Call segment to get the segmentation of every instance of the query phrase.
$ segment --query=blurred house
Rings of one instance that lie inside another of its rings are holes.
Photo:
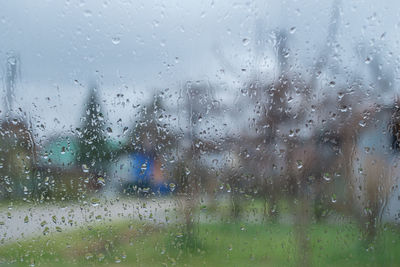
[[[169,187],[170,179],[168,179],[165,164],[165,157],[169,152],[175,143],[175,139],[167,124],[160,122],[159,118],[162,117],[165,111],[162,98],[157,93],[147,105],[144,105],[128,136],[125,147],[119,146],[119,152],[114,161],[112,161],[109,174],[111,182],[109,189],[113,193],[120,192],[145,194],[151,193],[164,195],[174,190]]]
[[[154,154],[137,152],[121,155],[116,161],[112,163],[110,168],[111,184],[108,188],[108,190],[114,193],[145,194],[151,193],[164,195],[169,193],[173,190],[168,183],[168,181],[163,171],[161,161]]]
[[[41,167],[44,168],[59,169],[67,172],[79,168],[75,163],[78,144],[76,138],[68,136],[63,137],[55,136],[46,141],[46,142],[42,147],[40,154],[40,158],[38,162]]]
[[[356,200],[356,204],[366,208],[368,214],[375,212],[375,216],[386,221],[391,221],[398,222],[400,218],[400,204],[399,197],[400,169],[399,162],[400,156],[398,132],[398,122],[395,118],[397,112],[395,107],[386,106],[379,108],[367,123],[362,122],[363,127],[360,131],[359,140],[357,144],[353,161],[353,166]]]
[[[36,152],[34,143],[31,132],[27,126],[27,124],[23,118],[14,117],[11,119],[5,118],[1,124],[0,135],[0,195],[4,198],[11,198],[20,197],[33,191],[37,183],[32,179],[34,174],[35,164],[34,160]]]

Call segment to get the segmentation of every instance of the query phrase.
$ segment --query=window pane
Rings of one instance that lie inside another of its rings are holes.
[[[396,266],[400,263],[399,192],[400,135],[399,60],[398,4],[394,1],[367,2],[334,0],[330,1],[171,1],[91,0],[39,1],[20,0],[0,2],[0,72],[2,100],[0,104],[0,264],[22,266],[116,265],[129,266],[187,265],[280,266]]]

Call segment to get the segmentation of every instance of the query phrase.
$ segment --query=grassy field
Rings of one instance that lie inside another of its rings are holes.
[[[120,222],[111,224],[105,224],[65,233],[59,233],[34,239],[0,246],[0,264],[9,264],[13,266],[69,266],[73,265],[80,266],[110,265],[121,266],[224,266],[297,266],[298,255],[292,226],[279,224],[219,223],[200,223],[196,228],[196,240],[188,244],[180,226],[156,226],[151,224],[134,222]],[[309,231],[311,246],[311,257],[313,266],[400,266],[400,234],[398,230],[391,227],[382,229],[378,241],[372,246],[367,246],[360,238],[359,231],[355,225],[347,223],[342,225],[326,224],[314,224],[310,226]]]

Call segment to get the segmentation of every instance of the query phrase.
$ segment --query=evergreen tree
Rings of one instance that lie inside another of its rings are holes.
[[[139,152],[147,154],[154,154],[161,155],[173,145],[174,141],[173,135],[170,130],[170,125],[163,119],[166,117],[164,103],[159,95],[155,94],[151,102],[149,103],[141,110],[139,119],[135,123],[128,138],[128,143],[127,150]]]
[[[108,164],[111,159],[111,157],[106,138],[104,133],[105,127],[105,121],[98,95],[98,90],[96,85],[92,85],[90,88],[89,95],[86,102],[83,116],[82,117],[82,128],[78,129],[79,137],[79,150],[77,154],[77,162],[81,165],[84,172],[90,172],[95,180],[96,181],[99,176],[104,176]]]

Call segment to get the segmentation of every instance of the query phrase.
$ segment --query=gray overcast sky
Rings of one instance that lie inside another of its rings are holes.
[[[16,103],[32,114],[35,119],[44,122],[48,130],[64,130],[78,125],[80,115],[88,81],[94,78],[100,82],[111,122],[116,122],[121,116],[126,122],[132,119],[132,109],[117,105],[116,93],[122,93],[134,103],[139,103],[148,97],[147,91],[153,88],[174,88],[186,80],[204,80],[231,85],[234,80],[244,80],[248,73],[236,75],[242,69],[256,69],[254,57],[272,57],[271,47],[265,41],[265,51],[255,50],[255,42],[270,39],[271,30],[282,28],[293,32],[290,36],[291,58],[308,65],[315,59],[316,53],[325,42],[332,1],[247,1],[243,0],[233,1],[175,1],[160,1],[152,0],[140,1],[118,0],[108,1],[52,0],[0,0],[0,62],[4,62],[8,51],[15,51],[21,58],[21,76],[16,95]],[[342,1],[340,6],[341,16],[338,35],[337,59],[343,65],[361,72],[365,72],[354,49],[358,43],[363,42],[373,48],[386,47],[384,56],[388,63],[398,62],[400,13],[400,1]],[[228,69],[223,76],[219,70],[226,67],[223,57],[232,65],[233,70]],[[238,94],[237,90],[232,86],[230,95]],[[273,60],[267,61],[270,68],[274,69]],[[4,63],[0,75],[4,81]],[[261,34],[256,37],[256,24]]]

